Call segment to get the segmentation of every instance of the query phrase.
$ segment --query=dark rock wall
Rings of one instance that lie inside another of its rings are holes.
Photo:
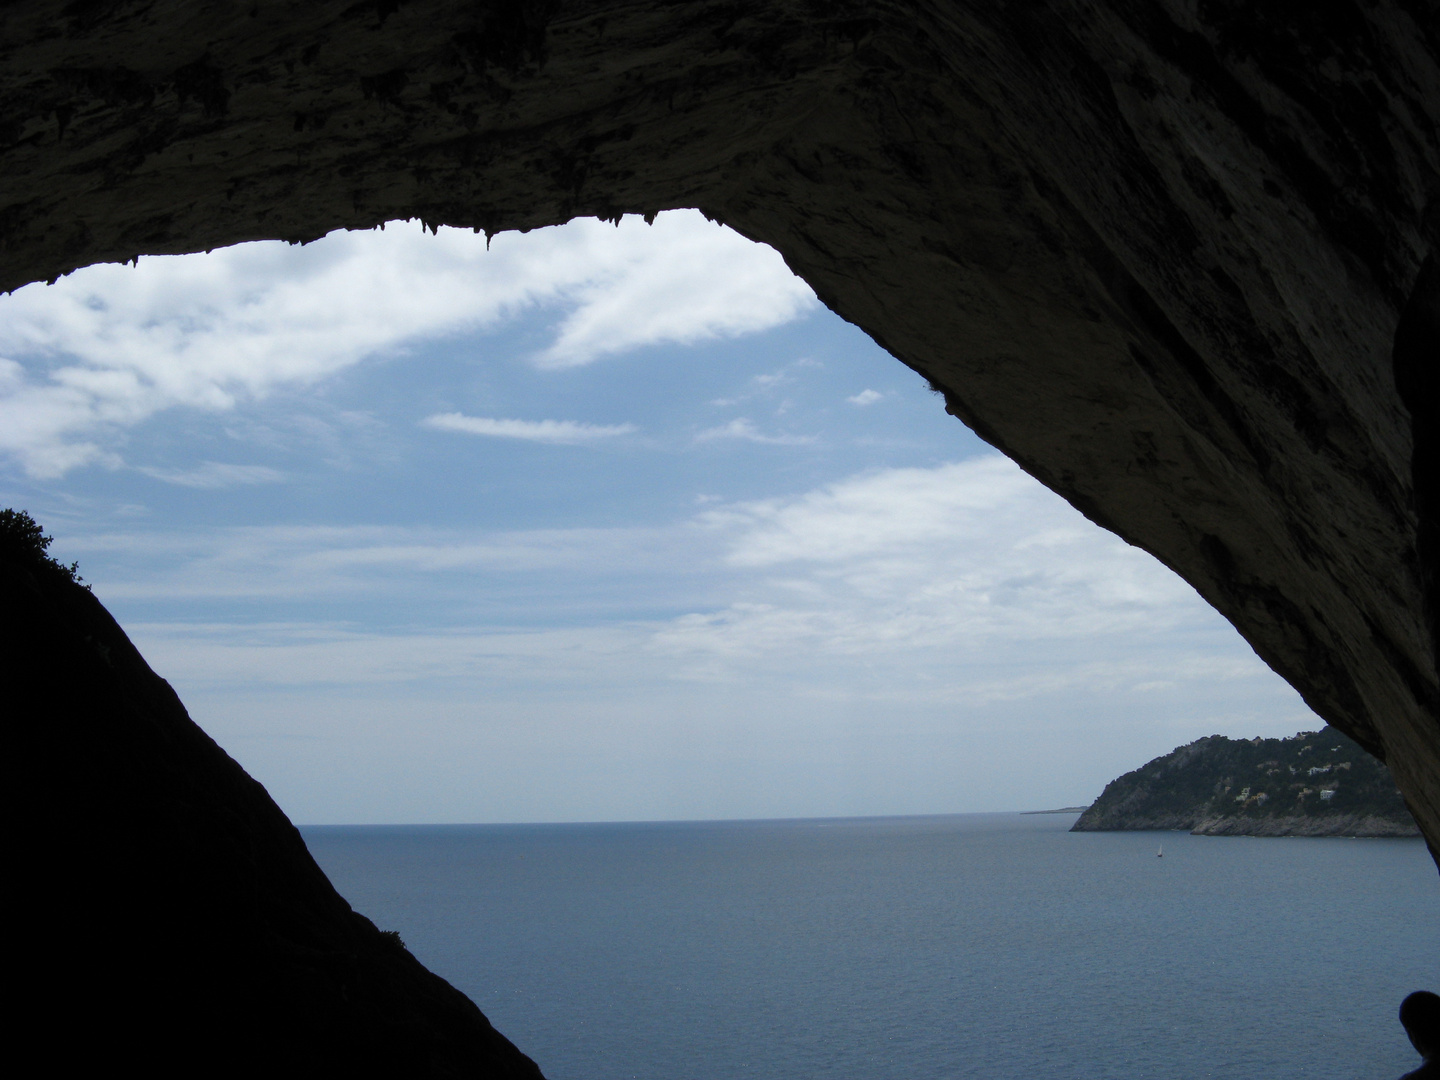
[[[6,744],[9,866],[7,976],[11,988],[9,1055],[49,1075],[99,1076],[133,1067],[150,1076],[373,1076],[541,1080],[537,1067],[494,1030],[472,1001],[424,968],[399,942],[350,909],[309,855],[301,836],[259,786],[191,721],[168,684],[152,672],[92,594],[58,574],[0,559],[0,666]]]
[[[1415,452],[1433,437],[1440,275],[1440,19],[1432,0],[1321,4],[1104,0],[1093,2],[698,0],[662,4],[597,0],[385,0],[295,3],[276,0],[15,0],[0,12],[0,288],[51,277],[86,263],[274,237],[301,240],[404,216],[491,231],[692,205],[779,249],[827,303],[944,390],[948,409],[1103,526],[1151,552],[1190,581],[1325,718],[1388,761],[1433,849],[1440,850],[1440,726],[1436,669],[1436,475]]]

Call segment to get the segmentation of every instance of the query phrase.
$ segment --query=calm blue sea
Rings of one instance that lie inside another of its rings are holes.
[[[1068,833],[1075,817],[1001,814],[910,818],[659,824],[304,828],[306,842],[343,895],[384,929],[396,929],[419,959],[470,996],[554,1080],[814,1080],[954,1080],[1272,1078],[1392,1079],[1419,1064],[1394,1017],[1403,994],[1422,986],[1440,990],[1440,878],[1420,841],[1206,838],[1177,833]]]

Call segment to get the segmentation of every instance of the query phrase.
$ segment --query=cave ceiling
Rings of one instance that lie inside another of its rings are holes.
[[[297,242],[404,218],[493,232],[690,206],[779,251],[824,302],[942,390],[947,409],[1102,526],[1152,553],[1188,580],[1321,715],[1388,760],[1434,850],[1440,849],[1440,721],[1437,717],[1435,373],[1440,337],[1440,13],[1423,0],[1312,5],[1142,0],[1066,2],[739,0],[367,0],[363,2],[14,0],[0,14],[0,289],[52,278],[84,265],[275,237]]]

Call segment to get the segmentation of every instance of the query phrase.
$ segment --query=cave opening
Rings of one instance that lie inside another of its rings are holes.
[[[10,500],[41,513],[149,660],[175,684],[192,714],[303,823],[736,819],[976,812],[1088,803],[1113,775],[1203,734],[1284,736],[1322,723],[1182,581],[1081,517],[946,414],[943,400],[855,329],[825,310],[772,251],[690,212],[611,224],[594,221],[489,239],[402,222],[292,248],[275,242],[85,270],[0,300],[12,377],[5,406]]]
[[[183,15],[153,3],[73,6],[30,0],[6,12],[4,288],[55,278],[81,265],[276,237],[297,241],[401,218],[495,234],[593,215],[606,220],[688,206],[774,247],[825,303],[938,388],[949,411],[1090,519],[1157,557],[1192,585],[1318,713],[1390,764],[1432,846],[1440,832],[1434,480],[1424,448],[1433,408],[1425,373],[1435,340],[1439,66],[1425,21],[1406,0],[1336,7],[1326,19],[1266,18],[1218,9],[900,7],[685,4],[653,18],[600,1],[557,5],[520,0],[327,3],[302,12],[283,2]]]
[[[976,887],[1006,880],[995,855],[1066,835],[973,812],[1086,801],[1111,774],[1200,733],[1285,734],[1319,723],[1225,623],[1167,570],[1093,525],[960,427],[931,388],[827,311],[767,252],[696,216],[660,215],[655,225],[590,223],[491,241],[403,224],[294,249],[272,244],[100,269],[0,300],[15,366],[11,403],[50,422],[10,430],[31,498],[69,501],[58,554],[76,557],[149,659],[174,682],[194,717],[272,791],[343,895],[467,995],[553,1075],[592,1074],[607,1060],[664,1074],[741,1031],[766,1031],[762,1052],[780,1068],[960,1069],[978,1047],[1021,1070],[1032,1067],[1014,1024],[1059,1036],[1074,1025],[1066,991],[1100,937],[1037,955],[1025,939],[1057,934],[1058,893],[1014,920],[992,914],[1017,898]],[[1236,922],[1275,867],[1245,866],[1225,903],[1170,894],[1186,928],[1147,923],[1129,936],[1167,936],[1183,971],[1202,937],[1208,963],[1247,964],[1249,936],[1263,935],[1284,963],[1250,975],[1260,987],[1308,969],[1314,943],[1345,951],[1313,913]],[[1086,904],[1115,905],[1134,865],[1082,857],[1071,848],[1027,886],[1027,898],[1080,879]],[[1401,949],[1359,1013],[1335,1039],[1386,1054],[1382,1014],[1414,955]],[[1352,898],[1369,942],[1423,920],[1424,894]],[[1264,1042],[1223,994],[1191,1035]],[[1124,957],[1110,973],[1189,1013],[1193,978],[1148,984]],[[773,1008],[823,1011],[831,1037],[763,1019]],[[891,918],[884,948],[863,947],[877,913],[899,908],[932,929]],[[672,918],[666,953],[615,982],[624,955],[645,955]],[[1154,1034],[1123,1007],[1106,1022],[1128,1042]],[[558,884],[579,874],[591,898],[582,918]],[[903,985],[924,985],[928,1011],[892,1006]],[[967,943],[981,921],[994,931],[983,963]],[[744,854],[717,863],[709,828]],[[940,1015],[969,1001],[976,1017],[958,1028]],[[1171,839],[1170,866],[1207,854]],[[1326,866],[1283,869],[1299,890]],[[1007,977],[984,987],[956,977],[995,969]],[[907,882],[895,892],[855,888],[869,878]],[[634,922],[639,887],[660,906]],[[872,1038],[901,1043],[880,1059],[864,1048]],[[736,1003],[737,970],[757,995]],[[1091,1065],[1109,1052],[1081,1035]],[[770,961],[786,951],[799,984]],[[1225,859],[1199,873],[1235,876]]]
[[[1388,762],[1432,850],[1440,853],[1440,753],[1433,396],[1427,360],[1437,354],[1440,55],[1425,5],[1395,0],[1294,14],[1179,4],[1020,5],[676,3],[658,11],[600,0],[212,5],[21,0],[3,12],[0,241],[7,290],[97,263],[414,219],[486,233],[691,207],[777,249],[820,299],[938,389],[947,409],[1073,508],[1178,572],[1321,717]],[[431,1046],[487,1045],[497,1074],[529,1075],[485,1024],[343,909],[275,810],[187,727],[179,704],[90,599],[10,576],[5,658],[65,722],[20,726],[16,751],[29,762],[16,797],[59,815],[23,840],[38,889],[24,915],[61,952],[28,963],[37,993],[19,1027],[46,1030],[45,999],[94,1015],[62,970],[115,971],[95,984],[116,1004],[104,1036],[133,1055],[154,1044],[156,1001],[203,1045],[236,1045],[235,1031],[260,1031],[327,1062],[412,1064]],[[108,909],[85,904],[96,877],[131,883]],[[193,483],[266,480],[261,466],[191,475]],[[53,790],[73,791],[95,816],[55,801]]]

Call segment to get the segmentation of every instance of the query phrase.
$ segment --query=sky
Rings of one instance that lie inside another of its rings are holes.
[[[1276,736],[1321,726],[1296,695],[1190,587],[1150,557],[1094,526],[955,421],[921,379],[820,304],[777,254],[689,211],[494,236],[403,222],[296,246],[273,242],[89,268],[0,297],[0,504],[29,510],[56,539],[50,553],[79,570],[198,722],[301,823],[597,821],[810,817],[1003,811],[1087,804],[1114,777],[1201,735]]]

